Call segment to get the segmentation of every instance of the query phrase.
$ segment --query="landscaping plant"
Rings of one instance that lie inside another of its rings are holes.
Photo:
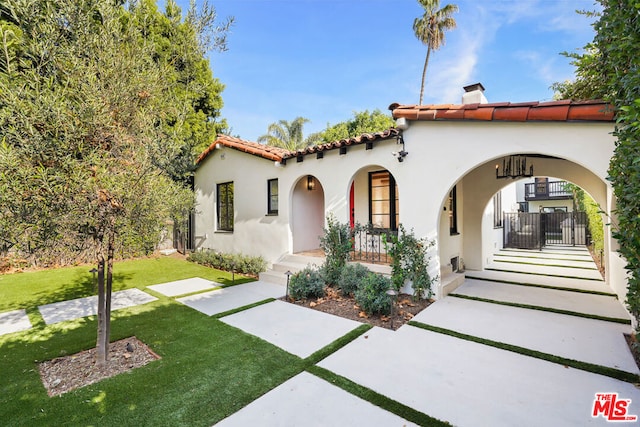
[[[248,256],[241,254],[228,254],[215,252],[210,250],[198,251],[191,253],[186,260],[221,270],[256,276],[261,272],[266,271],[266,262],[261,256],[255,257]]]
[[[331,214],[327,219],[327,227],[324,231],[323,235],[320,239],[320,247],[325,251],[325,262],[322,267],[322,274],[327,284],[334,285],[338,283],[344,267],[347,263],[352,246],[352,240],[353,236],[349,224],[337,222]]]
[[[360,285],[364,278],[372,272],[362,264],[356,263],[354,264],[347,264],[343,269],[337,285],[344,296],[353,295]]]
[[[325,282],[323,277],[319,271],[308,265],[306,268],[291,276],[289,286],[289,295],[294,299],[299,299],[316,298],[324,296],[325,290]]]
[[[392,305],[392,298],[387,293],[391,286],[390,280],[384,276],[371,272],[362,280],[361,284],[355,292],[354,296],[356,302],[364,312],[370,315],[378,314],[387,315],[391,313]]]
[[[431,297],[432,293],[431,286],[433,281],[428,272],[428,266],[429,258],[426,251],[434,245],[434,240],[428,241],[425,239],[417,239],[412,229],[408,234],[401,223],[398,230],[398,235],[392,235],[384,240],[386,253],[391,257],[392,276],[391,281],[393,287],[398,293],[402,288],[406,281],[411,281],[415,298]]]

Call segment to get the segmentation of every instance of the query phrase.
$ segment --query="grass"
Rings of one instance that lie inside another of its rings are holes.
[[[365,333],[372,326],[364,324],[309,356],[303,359],[220,321],[218,316],[207,316],[160,294],[144,288],[149,285],[197,276],[228,286],[232,284],[230,274],[177,259],[162,257],[116,263],[114,271],[114,291],[132,288],[142,289],[157,296],[158,301],[112,312],[111,342],[135,335],[162,358],[145,366],[53,398],[48,396],[39,376],[37,363],[95,347],[97,321],[95,316],[45,326],[37,309],[38,305],[95,294],[92,277],[87,266],[0,276],[0,312],[25,307],[35,326],[30,330],[0,336],[0,418],[3,426],[97,425],[112,426],[148,425],[161,426],[209,426],[218,422],[294,376],[306,370],[380,407],[421,425],[446,425],[433,418],[314,365]],[[228,314],[272,301],[266,300],[223,314]],[[252,280],[237,275],[236,284]]]
[[[36,362],[75,353],[95,346],[97,324],[95,316],[51,325],[40,322],[31,330],[0,336],[0,418],[5,426],[104,425],[211,426],[303,370],[306,365],[303,360],[259,339],[158,294],[159,300],[152,303],[112,312],[112,341],[135,335],[163,358],[138,369],[53,398],[48,396],[40,380]],[[3,311],[22,307],[36,313],[35,305],[90,295],[93,291],[87,266],[0,276],[0,299]],[[147,285],[197,276],[229,284],[232,275],[176,259],[162,258],[117,263],[115,268],[116,282],[114,289],[143,288]]]
[[[93,266],[85,266],[0,275],[0,312],[17,309],[34,307],[45,304],[93,295],[96,294],[93,276],[89,271]],[[113,276],[114,280],[113,287],[114,291],[132,288],[144,290],[146,286],[193,277],[199,277],[217,282],[223,285],[232,285],[232,274],[175,258],[167,257],[155,257],[138,260],[119,262],[115,263]],[[236,274],[236,284],[252,281],[253,279]]]

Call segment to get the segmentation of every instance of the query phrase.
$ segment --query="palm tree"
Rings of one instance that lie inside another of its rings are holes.
[[[430,56],[432,50],[437,50],[445,44],[444,31],[448,30],[456,27],[456,22],[452,15],[458,11],[458,6],[454,4],[448,4],[440,9],[440,0],[418,0],[421,5],[424,9],[424,13],[421,17],[414,19],[413,28],[416,37],[424,44],[428,47],[423,70],[419,103],[422,105],[426,73]]]
[[[267,134],[263,135],[258,138],[258,142],[267,144],[271,146],[278,147],[293,151],[303,148],[310,145],[308,140],[304,140],[303,135],[303,127],[305,123],[309,122],[309,119],[302,117],[297,117],[290,122],[284,120],[280,120],[276,123],[273,123],[268,126]]]

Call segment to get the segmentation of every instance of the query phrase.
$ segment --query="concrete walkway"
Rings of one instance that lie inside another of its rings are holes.
[[[303,372],[277,387],[231,416],[216,424],[217,427],[278,426],[294,426],[317,427],[340,426],[380,426],[399,427],[416,425],[399,417],[353,395],[307,372]]]
[[[375,328],[319,363],[323,367],[424,413],[457,426],[567,426],[608,425],[604,418],[591,418],[595,393],[613,392],[632,400],[629,410],[629,414],[640,414],[640,390],[631,384],[537,359],[405,325],[394,332]]]
[[[63,321],[76,319],[97,314],[98,299],[97,295],[88,297],[65,301],[39,306],[38,308],[46,324],[51,324]],[[148,303],[158,299],[138,289],[134,288],[112,293],[112,303],[111,307],[112,311],[120,309]]]
[[[147,288],[166,296],[172,297],[213,289],[222,285],[221,284],[204,279],[196,277],[156,285],[148,286]]]
[[[307,357],[361,325],[362,323],[277,300],[252,309],[221,318],[223,322],[263,339],[285,350],[302,358]]]
[[[322,361],[318,365],[412,408],[439,419],[459,426],[531,426],[550,425],[565,426],[608,425],[604,417],[591,417],[595,393],[617,392],[620,398],[631,399],[628,415],[640,415],[640,390],[632,384],[558,364],[404,324],[396,331],[374,328]],[[560,277],[563,271],[571,275],[576,269],[540,265],[535,267],[541,274],[557,274],[557,277],[519,273],[516,277],[526,277],[528,282],[548,286],[560,285],[568,290],[547,289],[488,281],[497,275],[498,280],[513,279],[515,272],[467,272],[484,274],[484,280],[468,280],[456,291],[459,295],[536,306],[541,309],[535,310],[449,296],[433,304],[412,320],[477,337],[636,374],[640,373],[622,336],[632,330],[629,325],[551,312],[544,310],[562,310],[591,315],[628,319],[627,313],[613,296],[587,294],[574,291],[584,289],[613,294],[603,281]],[[276,301],[220,319],[304,358],[330,339],[312,345],[325,329],[331,329],[330,315],[310,310]],[[222,421],[219,425],[307,425],[313,418],[299,422],[299,409],[332,401],[335,392],[325,388],[325,393],[299,399],[294,392],[303,378],[294,378],[296,382],[278,387],[237,413]],[[334,418],[318,425],[396,425],[383,419],[352,423],[342,418]],[[531,255],[548,257],[585,255],[555,250]],[[309,347],[304,352],[295,349],[303,346]]]
[[[3,335],[11,333],[18,332],[30,329],[32,325],[26,312],[27,311],[23,309],[0,313],[0,335]]]
[[[176,299],[179,302],[210,316],[262,301],[269,298],[279,298],[284,296],[286,292],[285,286],[259,281],[224,288]]]

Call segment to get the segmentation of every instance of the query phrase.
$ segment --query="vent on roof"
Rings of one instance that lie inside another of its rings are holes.
[[[484,91],[485,89],[481,83],[478,83],[470,85],[464,87],[465,92],[462,97],[462,104],[485,104],[489,102],[484,95]]]

